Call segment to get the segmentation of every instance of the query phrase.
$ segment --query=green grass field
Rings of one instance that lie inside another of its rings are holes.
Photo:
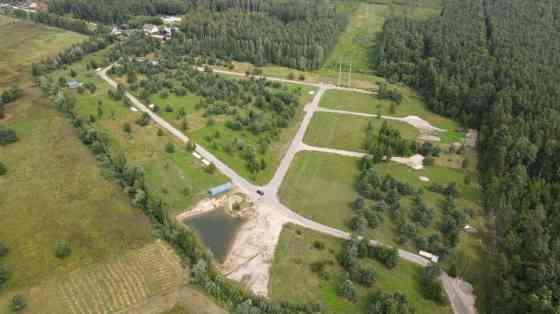
[[[360,151],[365,152],[366,132],[368,124],[371,120],[374,125],[375,129],[379,129],[383,122],[387,122],[390,127],[398,129],[403,137],[412,140],[416,139],[419,134],[416,128],[404,123],[381,119],[324,112],[316,112],[307,130],[304,138],[304,142],[309,145],[355,151]]]
[[[352,216],[350,204],[358,195],[356,188],[356,181],[359,174],[358,165],[359,159],[349,157],[313,152],[305,152],[297,154],[295,159],[280,190],[279,196],[284,204],[306,217],[321,223],[350,232],[348,224]],[[376,166],[376,170],[381,175],[389,174],[401,182],[409,184],[415,188],[427,188],[433,181],[444,185],[455,181],[462,196],[456,200],[457,208],[469,208],[478,209],[479,191],[475,183],[467,187],[463,181],[464,174],[459,170],[440,167],[429,167],[417,171],[405,166],[394,163],[383,163]],[[384,224],[374,230],[368,228],[368,236],[391,245],[399,245],[396,240],[398,234],[395,225],[387,210]],[[434,231],[441,216],[439,202],[444,199],[442,195],[424,190],[424,200],[427,206],[433,208],[437,214],[431,227],[419,229],[419,234],[427,234]],[[409,208],[412,201],[412,197],[406,197],[401,200],[404,209]],[[419,180],[420,175],[430,178],[431,182],[426,183]],[[413,248],[405,245],[404,248]]]
[[[79,34],[41,25],[34,24],[30,22],[13,19],[5,16],[0,16],[0,50],[2,53],[0,57],[0,91],[9,84],[22,79],[30,77],[30,72],[27,67],[30,63],[55,54],[63,48],[86,39],[86,36]]]
[[[0,178],[2,189],[2,198],[0,202],[0,239],[6,242],[11,252],[4,261],[8,267],[10,277],[4,290],[0,292],[4,295],[39,284],[49,278],[53,278],[88,265],[101,262],[111,256],[140,247],[151,241],[151,227],[141,212],[131,207],[128,199],[117,186],[111,184],[102,176],[94,157],[78,139],[73,129],[35,87],[31,87],[29,64],[33,61],[48,56],[65,47],[84,39],[81,35],[45,26],[0,17],[2,24],[0,28],[0,74],[0,91],[16,80],[24,90],[24,97],[7,106],[7,118],[0,123],[15,130],[20,139],[17,143],[0,148],[0,159],[8,166],[8,174]],[[63,260],[54,257],[53,251],[56,240],[70,240],[73,255]]]
[[[412,115],[417,116],[429,122],[434,126],[440,128],[447,130],[438,134],[444,143],[448,143],[462,140],[465,135],[457,122],[439,115],[430,111],[425,104],[421,97],[404,88],[399,87],[403,95],[403,99],[402,103],[394,107],[395,111],[391,113],[391,102],[387,100],[381,100],[374,96],[366,94],[347,91],[335,90],[331,90],[326,92],[321,100],[320,106],[324,108],[364,113],[385,115],[399,117],[404,117]]]
[[[363,259],[362,262],[375,269],[376,275],[376,282],[372,288],[358,287],[358,302],[354,303],[342,298],[337,295],[337,286],[344,276],[344,270],[336,263],[336,254],[341,251],[344,244],[342,240],[337,239],[306,229],[292,225],[286,225],[283,230],[275,254],[271,271],[270,291],[273,300],[307,303],[319,303],[323,305],[326,313],[362,313],[365,306],[365,298],[368,294],[378,290],[388,293],[398,291],[406,295],[409,301],[415,308],[417,313],[452,313],[451,307],[438,305],[422,296],[418,280],[422,269],[401,259],[398,266],[391,270],[376,261]],[[310,270],[310,264],[315,262],[333,260],[333,265],[327,266],[326,270],[330,276],[329,280],[322,279]],[[325,245],[325,249],[319,250],[313,248],[314,241],[322,241]]]

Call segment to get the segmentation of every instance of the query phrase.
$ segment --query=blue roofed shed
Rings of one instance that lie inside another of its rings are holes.
[[[75,89],[81,86],[82,85],[79,81],[75,80],[71,80],[67,82],[68,87],[72,89]]]
[[[214,197],[219,195],[223,193],[225,193],[229,191],[233,188],[233,184],[230,182],[227,183],[213,188],[212,188],[208,190],[208,193],[210,197]]]

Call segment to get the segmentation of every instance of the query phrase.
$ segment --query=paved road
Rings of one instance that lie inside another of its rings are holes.
[[[283,158],[272,180],[265,186],[260,187],[249,182],[201,146],[196,145],[196,152],[214,164],[218,170],[228,177],[238,187],[248,194],[257,207],[262,204],[277,209],[294,223],[319,232],[343,239],[350,239],[350,233],[315,222],[296,213],[280,202],[277,196],[278,191],[286,174],[297,152],[307,148],[325,150],[321,148],[314,148],[303,143],[305,132],[314,114],[317,110],[326,111],[319,108],[319,102],[325,91],[329,89],[341,89],[332,85],[322,84],[317,84],[318,90],[313,99],[305,108],[306,113],[299,129]],[[470,302],[472,296],[461,289],[458,284],[444,273],[441,278],[446,292],[456,313],[463,314],[475,314],[474,306]],[[181,141],[186,143],[190,140],[184,133],[177,129],[153,112],[130,93],[126,92],[125,96],[130,99],[133,105],[143,112],[149,114],[153,121],[176,137]],[[423,266],[427,266],[430,262],[417,254],[403,250],[399,250],[400,257],[416,264]],[[98,72],[99,76],[115,89],[118,84],[107,75],[107,71],[111,69],[112,65]],[[292,83],[305,83],[275,78],[270,80]],[[242,74],[224,71],[215,72],[243,76]],[[264,196],[259,196],[256,192],[259,188],[265,192]],[[381,245],[378,241],[372,240],[371,245]],[[334,150],[345,154],[350,152]]]
[[[300,151],[304,136],[315,112],[319,106],[320,99],[326,90],[327,90],[333,87],[330,85],[321,84],[313,99],[304,109],[306,113],[297,132],[292,141],[288,149],[284,155],[271,181],[267,184],[266,189],[268,193],[275,198],[285,176],[297,152]]]
[[[321,86],[326,84],[305,81],[293,80],[275,77],[267,76],[253,76],[259,78],[264,78],[270,81],[274,81],[279,82],[293,84],[308,86],[320,88]],[[367,94],[376,94],[375,92],[363,89],[353,88],[333,85],[329,85],[329,89],[348,91]],[[246,77],[246,74],[237,72],[217,69],[212,68],[212,72],[223,74],[241,77]],[[196,68],[200,71],[204,71],[203,67]]]
[[[381,118],[384,119],[402,122],[413,126],[421,131],[427,131],[444,132],[446,130],[435,127],[425,120],[419,117],[415,116],[397,117],[391,116],[381,115]],[[376,118],[380,116],[376,114],[372,114],[357,112],[324,108],[320,108],[316,111],[325,112],[339,114],[344,114],[349,115]]]
[[[359,152],[328,148],[313,146],[305,144],[301,144],[301,150],[304,151],[311,151],[327,153],[350,157],[361,158],[365,157],[368,154]]]

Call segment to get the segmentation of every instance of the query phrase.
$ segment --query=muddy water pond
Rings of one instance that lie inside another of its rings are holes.
[[[203,242],[210,250],[218,262],[223,262],[227,256],[237,234],[244,221],[242,218],[230,216],[225,209],[220,208],[185,219],[183,223],[197,232]]]

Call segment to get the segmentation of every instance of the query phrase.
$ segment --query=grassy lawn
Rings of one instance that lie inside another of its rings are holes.
[[[376,282],[372,288],[364,288],[357,285],[358,302],[354,303],[341,298],[337,294],[337,288],[340,282],[344,277],[344,270],[336,263],[336,254],[341,251],[344,244],[343,240],[336,239],[313,231],[292,225],[286,225],[282,231],[272,266],[270,288],[272,299],[276,301],[286,301],[306,303],[322,303],[326,313],[363,313],[365,305],[365,298],[368,294],[378,290],[388,293],[397,291],[403,293],[415,308],[417,313],[452,313],[450,306],[442,306],[424,298],[418,281],[421,271],[420,267],[402,260],[400,261],[398,266],[391,270],[374,260],[365,259],[361,261],[374,268],[376,273]],[[325,268],[331,277],[327,280],[322,279],[310,270],[310,264],[315,262],[331,260],[334,264]],[[313,248],[314,241],[322,241],[325,245],[325,249],[319,250]]]
[[[398,129],[403,137],[412,140],[416,139],[419,133],[416,129],[408,124],[394,121],[381,119],[324,112],[316,112],[304,137],[304,142],[309,145],[355,151],[361,151],[365,152],[366,131],[370,120],[376,129],[380,128],[383,122],[387,122],[390,127]]]
[[[352,216],[350,204],[358,195],[355,185],[359,172],[358,165],[359,159],[349,157],[313,152],[305,152],[297,154],[278,195],[284,204],[306,217],[327,225],[344,230],[350,231],[348,224]],[[469,208],[478,209],[479,190],[474,183],[467,187],[463,182],[463,173],[459,170],[434,166],[417,171],[402,165],[394,163],[383,163],[378,165],[376,169],[380,175],[389,174],[401,182],[411,184],[415,189],[424,188],[424,200],[427,206],[435,210],[434,222],[429,228],[419,228],[419,234],[429,234],[437,228],[441,215],[439,204],[444,196],[425,190],[433,181],[444,185],[455,181],[461,197],[456,200],[457,208]],[[398,233],[395,225],[387,210],[384,223],[375,230],[368,229],[368,236],[388,244],[414,249],[412,246],[400,246],[396,240]],[[400,199],[404,209],[410,208],[412,200],[410,196]],[[427,183],[419,180],[419,176],[426,176],[432,181]]]
[[[16,130],[20,141],[0,149],[0,159],[8,166],[8,174],[0,178],[2,197],[0,201],[0,237],[10,248],[9,256],[3,259],[9,270],[9,281],[0,294],[5,295],[37,285],[44,281],[104,260],[111,256],[120,254],[124,251],[138,248],[152,241],[150,224],[141,212],[131,207],[128,199],[117,186],[111,184],[103,177],[94,157],[78,139],[73,129],[30,82],[30,62],[49,56],[63,48],[82,40],[84,36],[54,28],[0,17],[0,52],[0,91],[17,81],[24,90],[24,96],[7,107],[7,117],[0,124]],[[72,249],[71,257],[59,259],[52,254],[57,240],[70,240]]]
[[[326,92],[321,100],[320,106],[324,108],[372,114],[380,114],[389,116],[402,117],[413,115],[420,117],[429,122],[434,126],[446,130],[446,132],[438,134],[444,142],[452,142],[464,138],[465,134],[461,130],[460,126],[454,121],[432,112],[427,108],[421,97],[402,88],[403,95],[403,99],[402,103],[394,107],[395,111],[391,113],[391,102],[387,100],[381,100],[374,96],[366,94],[347,91],[335,90],[330,90]]]

